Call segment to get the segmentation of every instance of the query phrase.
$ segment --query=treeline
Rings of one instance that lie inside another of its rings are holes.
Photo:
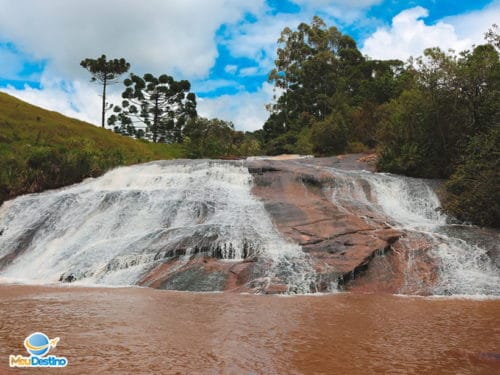
[[[269,79],[274,85],[279,96],[268,108],[271,113],[263,128],[261,135],[265,151],[270,154],[287,153],[313,153],[317,155],[328,155],[362,150],[375,147],[377,143],[376,125],[379,107],[400,95],[410,79],[409,75],[404,63],[398,60],[370,60],[364,57],[351,37],[343,34],[336,27],[328,27],[319,17],[315,17],[310,26],[302,22],[295,31],[286,27],[281,34],[275,67],[269,75]]]
[[[258,154],[261,150],[260,143],[254,135],[236,130],[231,122],[218,119],[208,119],[198,116],[196,109],[196,95],[190,91],[190,83],[186,80],[177,81],[171,76],[164,74],[157,77],[149,73],[140,76],[132,73],[123,81],[124,89],[121,95],[123,101],[119,104],[106,103],[106,88],[109,84],[117,82],[118,78],[129,70],[130,65],[124,58],[108,60],[105,55],[95,59],[88,58],[82,61],[80,65],[91,73],[93,80],[103,85],[102,126],[105,127],[105,115],[108,111],[112,111],[106,122],[116,133],[138,139],[146,140],[153,143],[174,144],[182,146],[185,151],[185,155],[192,158],[200,158],[241,157]]]
[[[236,157],[260,154],[300,153],[320,156],[377,149],[379,170],[417,177],[446,179],[444,186],[444,208],[461,220],[489,226],[500,226],[499,167],[499,94],[500,70],[499,59],[500,41],[496,25],[487,33],[485,44],[458,53],[432,48],[425,50],[424,56],[404,62],[399,60],[374,60],[362,55],[353,39],[336,28],[327,26],[321,18],[315,16],[310,24],[301,23],[295,30],[284,28],[279,39],[275,67],[269,74],[269,81],[275,86],[276,98],[267,107],[271,114],[261,129],[252,133],[236,131],[232,123],[218,119],[207,119],[197,116],[195,95],[191,93],[189,81],[177,81],[171,76],[146,74],[141,77],[132,73],[124,81],[121,105],[107,105],[104,100],[106,80],[114,80],[130,68],[127,62],[120,60],[84,60],[81,64],[94,74],[93,79],[103,83],[103,114],[112,108],[113,112],[108,118],[108,123],[117,133],[152,142],[183,145],[187,157]],[[88,69],[94,61],[97,69]]]
[[[263,144],[263,150],[268,154],[291,153],[312,153],[316,155],[328,155],[376,148],[379,154],[378,170],[418,177],[447,179],[444,188],[444,208],[461,220],[489,226],[500,226],[499,168],[500,132],[500,70],[499,57],[500,39],[495,25],[486,35],[486,43],[459,53],[432,48],[425,50],[424,56],[404,62],[396,60],[372,60],[361,55],[353,39],[333,27],[328,27],[316,16],[310,25],[301,23],[296,30],[285,28],[281,34],[275,67],[269,76],[279,96],[269,107],[271,113],[262,130],[256,132]]]
[[[418,177],[445,178],[444,208],[459,219],[487,226],[500,226],[500,164],[500,78],[499,47],[498,36],[488,44],[476,46],[470,51],[464,51],[457,55],[444,52],[436,48],[426,50],[423,57],[416,60],[410,72],[411,79],[400,95],[381,107],[377,127],[378,142],[380,151],[379,166],[381,170]]]

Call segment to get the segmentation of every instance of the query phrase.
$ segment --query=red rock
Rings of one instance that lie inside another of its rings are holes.
[[[312,263],[321,280],[332,280],[340,277],[347,289],[370,290],[369,283],[375,289],[380,289],[396,292],[407,285],[400,279],[407,261],[391,254],[394,246],[401,252],[406,254],[415,244],[402,244],[398,241],[405,233],[388,227],[383,217],[375,217],[374,213],[361,208],[353,207],[351,214],[335,206],[330,199],[331,190],[335,183],[335,175],[307,164],[345,166],[351,169],[370,169],[371,157],[351,156],[347,155],[340,158],[307,159],[294,162],[272,161],[259,161],[251,164],[250,171],[259,170],[258,177],[254,173],[255,185],[251,191],[261,199],[279,231],[287,238],[301,245],[311,258]],[[432,283],[430,275],[436,274],[427,266],[432,263],[427,260],[419,261],[418,272],[428,274],[424,283]],[[319,288],[326,288],[328,283],[320,282]],[[367,280],[358,282],[358,278]],[[368,222],[364,217],[371,218]]]
[[[283,294],[288,292],[288,288],[287,285],[281,284],[270,284],[265,290],[265,294]]]

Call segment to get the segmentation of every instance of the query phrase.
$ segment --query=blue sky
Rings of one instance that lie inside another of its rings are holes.
[[[268,115],[263,106],[273,100],[273,88],[267,81],[267,74],[273,66],[277,38],[285,25],[294,28],[301,22],[309,22],[315,14],[321,16],[327,23],[354,37],[363,53],[373,58],[406,58],[420,54],[424,48],[432,46],[461,50],[482,42],[482,36],[493,23],[500,23],[500,0],[418,0],[412,1],[380,0],[105,0],[70,1],[66,0],[0,0],[0,89],[34,104],[94,123],[99,123],[99,87],[89,82],[89,76],[79,65],[80,60],[105,53],[110,57],[124,57],[132,63],[131,71],[138,73],[169,74],[179,79],[189,79],[198,98],[198,108],[201,115],[234,121],[237,129],[252,130],[260,128]],[[119,104],[121,87],[117,85],[111,88],[109,99]]]

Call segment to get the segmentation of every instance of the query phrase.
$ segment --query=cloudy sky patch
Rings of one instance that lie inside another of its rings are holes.
[[[178,79],[189,79],[197,96],[200,115],[233,121],[238,130],[257,130],[268,116],[264,106],[272,100],[273,93],[267,77],[275,58],[276,42],[284,26],[295,28],[301,22],[309,23],[314,15],[320,15],[327,23],[354,37],[363,53],[374,58],[405,58],[419,55],[425,47],[436,46],[460,50],[482,42],[483,35],[492,24],[500,21],[500,0],[464,0],[459,2],[448,0],[426,0],[406,2],[394,0],[218,0],[94,0],[78,1],[56,0],[0,0],[0,89],[34,104],[99,125],[99,87],[89,82],[89,74],[78,65],[85,57],[97,57],[104,53],[110,58],[125,57],[131,64],[133,73],[169,74]],[[120,101],[121,84],[111,88],[110,100]]]

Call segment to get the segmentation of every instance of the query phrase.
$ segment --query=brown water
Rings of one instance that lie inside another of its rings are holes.
[[[61,374],[489,374],[500,373],[500,300],[482,300],[413,298],[385,295],[341,294],[333,295],[286,297],[227,294],[198,294],[135,288],[101,288],[10,286],[0,286],[0,373]],[[68,357],[69,367],[62,369],[8,370],[8,354],[27,354],[22,344],[25,337],[35,331],[42,331],[51,338],[59,335],[61,342],[51,354]]]

